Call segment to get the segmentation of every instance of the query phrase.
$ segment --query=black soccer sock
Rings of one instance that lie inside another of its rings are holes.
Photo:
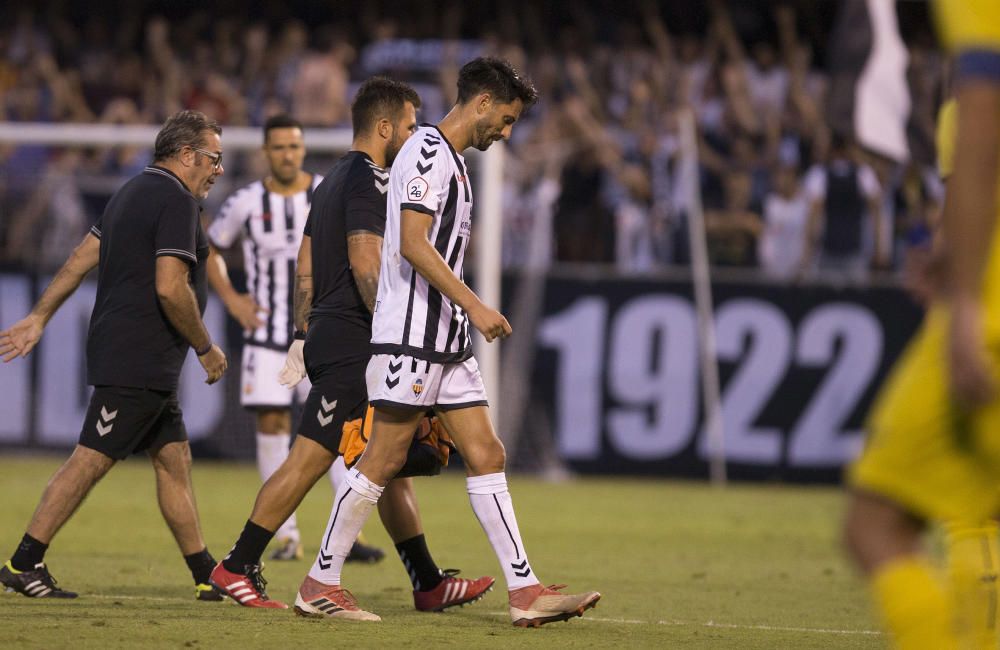
[[[425,536],[422,534],[394,545],[406,569],[414,589],[418,591],[426,591],[433,590],[443,581],[444,577],[431,556],[426,544]]]
[[[206,548],[201,551],[189,555],[183,556],[191,573],[196,585],[209,583],[209,576],[217,563]]]
[[[43,562],[44,555],[49,545],[45,544],[25,533],[10,561],[13,568],[18,571],[25,571],[32,570],[39,563]]]
[[[224,559],[222,563],[224,568],[228,571],[243,574],[245,565],[254,565],[259,564],[262,555],[275,533],[267,530],[248,519],[246,524],[239,538],[231,551]]]

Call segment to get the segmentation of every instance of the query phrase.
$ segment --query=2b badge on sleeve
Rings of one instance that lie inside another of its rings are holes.
[[[428,184],[426,180],[419,176],[408,181],[407,186],[407,195],[408,199],[418,201],[423,199],[428,189]]]

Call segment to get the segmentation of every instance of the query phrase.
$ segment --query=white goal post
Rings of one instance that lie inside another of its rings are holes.
[[[504,151],[503,143],[496,143],[486,153],[470,150],[478,168],[473,180],[476,184],[477,209],[474,216],[476,266],[475,271],[475,289],[484,303],[499,309],[501,296],[501,261],[502,215],[501,204]],[[152,147],[160,125],[121,125],[62,123],[0,122],[0,143],[17,145],[76,146],[94,146],[109,147],[125,145]],[[477,357],[487,389],[495,425],[499,405],[499,345],[487,345],[479,334],[474,337]],[[304,133],[307,149],[312,152],[346,152],[351,147],[352,135],[349,129],[307,128]],[[224,148],[229,151],[257,150],[262,145],[261,127],[224,127]],[[532,334],[525,332],[518,334],[528,336]]]

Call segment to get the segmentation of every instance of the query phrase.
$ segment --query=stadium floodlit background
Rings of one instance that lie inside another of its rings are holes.
[[[824,117],[829,78],[823,67],[837,2],[639,3],[624,10],[619,3],[593,2],[571,9],[560,3],[449,3],[443,11],[425,12],[420,3],[366,3],[359,12],[336,3],[263,3],[249,15],[232,3],[216,3],[210,11],[194,3],[125,3],[106,14],[72,2],[30,7],[6,6],[0,33],[0,107],[7,122],[157,124],[178,108],[199,108],[228,126],[258,126],[272,113],[288,110],[312,129],[347,128],[352,91],[371,74],[386,73],[415,83],[425,101],[421,119],[437,121],[453,100],[456,70],[464,60],[485,52],[504,55],[534,78],[543,99],[516,128],[506,156],[502,208],[505,311],[515,320],[519,344],[508,344],[503,394],[517,397],[500,419],[518,467],[561,465],[578,471],[694,476],[705,474],[693,306],[688,274],[687,204],[677,131],[677,112],[693,106],[700,135],[700,181],[715,288],[727,453],[735,476],[836,480],[839,466],[859,449],[861,418],[884,371],[915,325],[919,313],[899,289],[899,272],[913,252],[925,250],[942,193],[933,166],[933,119],[941,98],[943,70],[923,3],[899,3],[900,25],[911,56],[911,163],[904,167],[878,167],[885,264],[876,272],[816,265],[802,250],[811,195],[808,172],[828,159],[831,138]],[[111,192],[149,161],[148,146],[53,147],[0,142],[0,257],[3,324],[19,317],[100,213]],[[0,442],[6,445],[65,446],[74,442],[86,403],[81,353],[91,293],[84,289],[54,324],[34,362],[4,366]],[[235,367],[220,390],[187,382],[188,421],[201,455],[248,457],[253,453],[250,420],[238,409]],[[210,216],[231,191],[264,174],[262,156],[252,150],[227,157],[227,171],[205,203]],[[239,358],[240,332],[215,303],[207,318],[227,333],[231,358]],[[307,158],[307,169],[323,173],[332,158],[329,152]],[[859,254],[874,265],[875,254],[867,243]],[[240,283],[238,252],[228,265]]]
[[[904,165],[871,162],[878,191],[858,205],[859,248],[837,259],[806,246],[810,211],[831,209],[817,183],[837,157],[827,118],[829,38],[839,1],[484,2],[476,3],[367,2],[363,3],[223,2],[174,2],[64,2],[10,3],[0,7],[0,121],[8,124],[155,125],[182,107],[200,109],[227,127],[260,125],[273,113],[288,112],[306,124],[306,144],[323,129],[348,129],[351,95],[363,79],[380,73],[411,82],[423,97],[421,120],[436,122],[453,102],[457,69],[481,53],[505,56],[534,80],[542,100],[517,125],[506,148],[501,198],[503,305],[516,333],[503,347],[499,381],[504,405],[496,414],[514,469],[550,477],[605,474],[665,479],[709,477],[709,449],[701,396],[698,333],[688,242],[691,183],[699,186],[711,269],[727,470],[731,478],[787,482],[839,482],[841,467],[861,449],[863,417],[884,374],[920,321],[921,309],[905,287],[907,266],[927,253],[943,195],[934,167],[933,122],[945,92],[946,73],[924,2],[897,2],[900,30],[909,55],[911,161]],[[0,140],[0,328],[21,318],[121,183],[148,164],[150,145],[45,146]],[[13,472],[25,450],[68,450],[76,440],[87,404],[83,352],[94,287],[89,284],[65,305],[31,358],[0,366],[0,451]],[[191,359],[182,396],[196,458],[245,460],[253,456],[253,420],[238,405],[238,364],[219,385],[205,388]],[[226,149],[226,172],[204,203],[208,216],[236,189],[266,173],[260,153]],[[205,318],[233,360],[239,358],[241,331],[214,300]],[[690,109],[696,118],[699,164],[693,178],[681,163],[680,116]],[[306,170],[323,173],[338,153],[326,150],[307,157]],[[243,283],[238,251],[226,257],[235,285]]]

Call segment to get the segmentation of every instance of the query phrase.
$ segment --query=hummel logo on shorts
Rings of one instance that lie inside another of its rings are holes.
[[[101,413],[96,424],[96,428],[99,435],[102,437],[110,433],[114,425],[112,422],[118,414],[118,409],[108,412],[105,406],[102,405],[101,409]]]

